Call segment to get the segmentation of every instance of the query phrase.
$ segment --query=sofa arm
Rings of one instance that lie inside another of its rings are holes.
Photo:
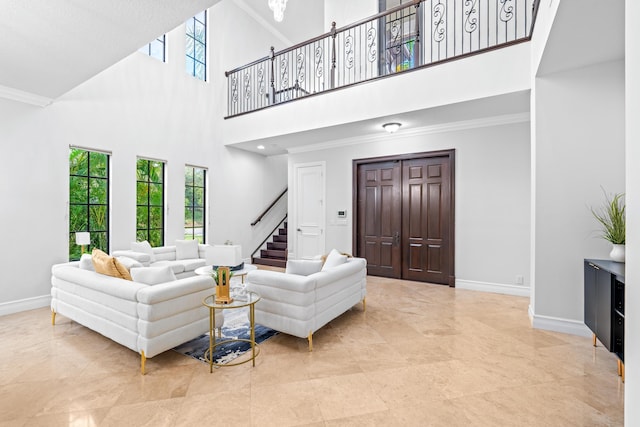
[[[247,275],[247,284],[248,288],[252,284],[260,285],[303,293],[313,291],[315,288],[315,279],[310,277],[267,270],[252,270]]]
[[[135,260],[146,266],[148,266],[150,262],[150,255],[146,253],[133,251],[134,250],[117,250],[112,252],[112,256],[117,257],[122,256],[130,258]]]

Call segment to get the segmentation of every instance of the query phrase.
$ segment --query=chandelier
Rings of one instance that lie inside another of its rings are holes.
[[[268,3],[269,7],[273,12],[275,21],[280,22],[282,22],[284,16],[284,12],[286,7],[287,0],[268,0]]]

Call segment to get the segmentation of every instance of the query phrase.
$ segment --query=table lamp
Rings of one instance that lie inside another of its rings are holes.
[[[84,254],[85,250],[85,245],[90,245],[90,233],[88,232],[76,232],[75,235],[76,243],[77,245],[81,245],[81,254]]]
[[[238,265],[242,262],[241,245],[214,245],[207,248],[206,259],[207,263],[217,267],[217,272],[218,282],[216,288],[216,303],[231,303],[233,300],[229,295],[229,290],[230,266]]]

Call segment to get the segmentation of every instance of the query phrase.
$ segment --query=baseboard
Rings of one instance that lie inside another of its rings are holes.
[[[455,287],[459,289],[473,290],[478,291],[497,293],[518,296],[530,297],[530,287],[505,284],[491,283],[456,279],[455,283]]]
[[[0,316],[2,316],[16,313],[50,306],[51,302],[51,295],[44,295],[42,296],[36,297],[13,301],[4,303],[0,303]]]
[[[591,337],[593,333],[589,329],[582,321],[580,321],[541,315],[536,315],[533,311],[531,305],[529,305],[528,312],[531,323],[533,328],[569,334],[586,337]]]

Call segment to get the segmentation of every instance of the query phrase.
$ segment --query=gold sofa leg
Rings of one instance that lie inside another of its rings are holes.
[[[313,345],[312,332],[309,332],[308,339],[309,348],[309,352],[312,352],[313,350]]]
[[[55,325],[56,312],[53,310],[51,310],[52,314],[51,319],[51,324],[54,325]]]
[[[362,302],[363,306],[363,311],[367,312],[366,311],[366,298],[367,297],[363,298]]]
[[[146,357],[144,351],[141,351],[141,374],[144,375],[146,374],[145,366],[146,364]]]
[[[597,338],[595,333],[594,332],[592,339],[592,343],[595,348],[597,346],[597,342],[596,340]]]

